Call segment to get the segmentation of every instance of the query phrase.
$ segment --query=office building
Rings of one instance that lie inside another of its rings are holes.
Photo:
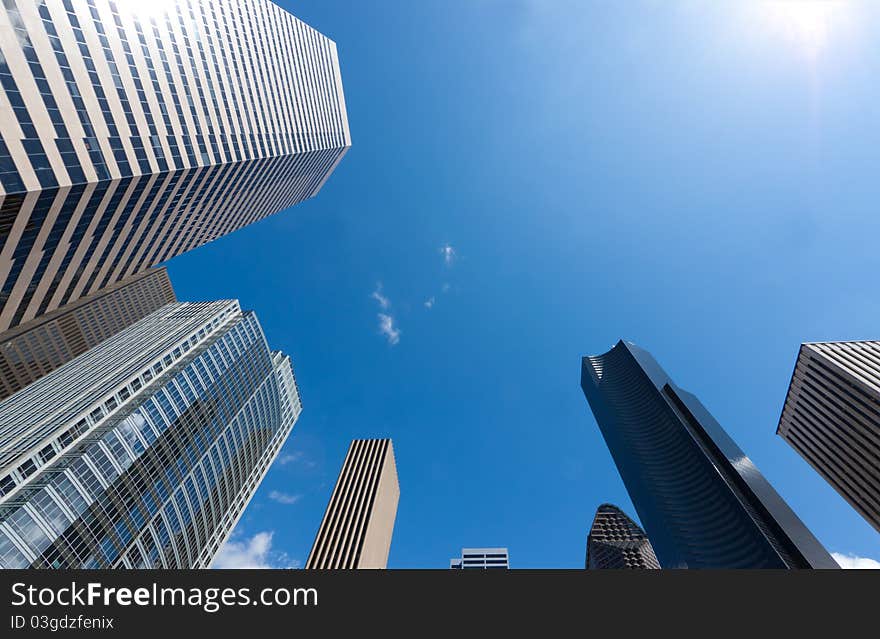
[[[385,569],[387,564],[400,493],[393,447],[390,439],[355,440],[351,443],[306,564],[306,569]]]
[[[4,399],[168,303],[177,301],[166,268],[148,270],[125,279],[99,291],[0,334],[0,400]]]
[[[236,301],[168,304],[0,403],[0,568],[207,568],[240,516],[297,419],[301,406],[289,358],[269,349],[255,314],[242,311]]]
[[[463,548],[462,553],[460,558],[454,558],[450,560],[450,569],[509,569],[509,556],[507,548],[497,548]]]
[[[649,353],[628,342],[621,341],[605,354],[582,359],[581,386],[662,568],[837,568],[837,564],[696,397],[677,386]]]
[[[777,432],[876,529],[880,532],[880,341],[854,341],[830,343],[808,343],[801,345],[779,423]]]
[[[588,536],[585,566],[588,569],[659,569],[660,565],[648,538],[640,527],[619,508],[611,504],[601,504],[597,511]]]
[[[0,6],[0,170],[0,332],[12,328],[317,194],[351,144],[335,43],[267,0],[165,0],[161,2],[108,0],[5,0]]]

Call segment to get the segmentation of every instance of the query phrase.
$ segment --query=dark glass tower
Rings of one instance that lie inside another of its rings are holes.
[[[607,353],[582,359],[581,385],[641,521],[663,568],[838,568],[837,564],[696,397],[676,386],[650,354],[631,343],[621,341]]]
[[[585,567],[589,569],[659,569],[660,565],[648,538],[642,529],[618,507],[611,504],[602,504],[597,510],[587,541],[587,551]]]

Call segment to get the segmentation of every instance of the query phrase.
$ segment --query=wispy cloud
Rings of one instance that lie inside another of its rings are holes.
[[[250,538],[240,539],[230,538],[220,549],[212,565],[215,569],[248,569],[295,568],[300,566],[301,562],[292,559],[284,552],[273,550],[272,543],[274,533],[270,530],[257,533]]]
[[[386,336],[389,344],[394,345],[398,344],[400,340],[401,330],[395,326],[395,321],[393,317],[383,313],[378,313],[379,323],[379,327],[382,334]]]
[[[290,453],[283,453],[278,456],[275,463],[281,466],[286,466],[292,464],[300,465],[310,469],[317,467],[317,462],[306,457],[305,453],[301,451],[294,451]]]
[[[385,336],[390,345],[396,345],[400,340],[401,331],[395,324],[395,319],[390,313],[379,312],[377,316],[379,323],[380,332]],[[382,283],[378,281],[376,289],[370,296],[377,301],[381,310],[386,311],[391,307],[391,302],[389,298],[382,293]]]
[[[382,309],[388,309],[390,306],[390,301],[388,297],[382,294],[382,283],[378,281],[376,289],[372,293],[371,297],[377,301]]]
[[[296,451],[289,453],[284,453],[279,455],[276,461],[279,465],[283,466],[300,461],[304,458],[304,453],[301,451]]]
[[[434,306],[435,302],[435,297],[432,295],[429,299],[424,302],[424,306],[429,309],[430,309]]]
[[[270,500],[287,505],[291,505],[296,503],[302,499],[302,495],[296,494],[289,494],[275,490],[271,490],[268,496]]]
[[[443,293],[447,293],[450,290],[451,286],[448,282],[444,282],[446,283],[443,283],[441,289]]]
[[[439,251],[443,258],[444,262],[447,266],[451,266],[457,258],[457,253],[453,246],[447,243],[439,249]]]
[[[831,555],[837,563],[844,569],[880,569],[880,562],[874,559],[862,557],[852,554],[835,553]]]

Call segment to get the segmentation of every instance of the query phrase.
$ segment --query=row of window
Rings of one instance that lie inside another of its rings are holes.
[[[156,18],[151,19],[154,44],[163,62],[168,90],[162,90],[141,22],[133,14],[132,21],[153,91],[152,96],[162,114],[164,135],[159,131],[129,41],[129,33],[113,0],[109,1],[110,12],[147,129],[141,132],[95,0],[88,0],[88,10],[122,109],[126,117],[130,146],[143,174],[183,167],[177,141],[186,146],[190,167],[195,165],[190,138],[197,140],[202,165],[256,157],[284,153],[296,153],[316,148],[310,141],[324,147],[344,145],[344,116],[337,91],[338,79],[329,40],[270,3],[257,3],[244,10],[242,4],[178,3],[174,21],[170,12],[165,14],[165,37],[160,34]],[[54,19],[45,3],[37,9],[68,91],[65,100],[71,100],[84,134],[80,151],[88,156],[99,179],[111,176],[98,138],[105,136],[119,177],[130,176],[131,170],[118,125],[111,110],[73,2],[64,0],[65,16],[76,41],[77,49],[65,52]],[[43,70],[30,37],[13,0],[4,0],[7,13],[22,47],[60,144],[57,150],[73,184],[85,181],[79,158]],[[11,73],[6,89],[26,139],[34,140],[27,148],[28,157],[44,189],[58,183]],[[94,127],[68,58],[75,53],[81,58],[102,117],[97,117],[100,133]],[[19,192],[25,188],[10,158],[0,175],[7,192]],[[173,46],[178,73],[175,79],[165,59],[165,38]],[[171,91],[179,128],[174,130],[165,100]],[[177,87],[181,85],[190,108],[190,120],[185,122]],[[164,137],[174,164],[169,164],[160,138]],[[192,96],[197,95],[202,112],[197,112]],[[213,109],[209,108],[204,86],[208,88]],[[180,50],[185,51],[189,66],[184,66]],[[227,44],[218,40],[221,32],[227,35]],[[230,142],[239,149],[236,155],[230,151]],[[249,152],[241,142],[250,138]],[[146,153],[144,142],[149,142],[151,154]],[[233,109],[237,117],[237,129],[232,120]],[[206,138],[213,152],[209,155]],[[221,155],[218,138],[225,152]]]
[[[208,539],[219,539],[218,524],[232,525],[228,505],[234,502],[242,508],[262,471],[258,464],[266,462],[266,448],[281,426],[289,430],[292,420],[283,420],[278,393],[283,391],[277,380],[255,317],[249,314],[154,394],[137,411],[102,434],[90,433],[85,440],[91,440],[63,474],[54,473],[52,483],[41,490],[31,489],[26,503],[0,524],[0,564],[16,568],[35,562],[50,566],[164,565],[168,567],[195,565]],[[228,391],[230,385],[240,390],[243,399]],[[254,348],[262,349],[263,357],[256,356]],[[281,442],[275,441],[273,456]]]

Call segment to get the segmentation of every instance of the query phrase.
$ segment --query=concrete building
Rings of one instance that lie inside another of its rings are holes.
[[[854,341],[850,342],[806,343],[801,345],[779,423],[777,433],[803,457],[823,477],[876,529],[880,532],[880,341]]]
[[[353,440],[350,446],[305,567],[309,569],[385,569],[387,564],[400,494],[393,446],[390,439]]]
[[[165,305],[177,301],[166,270],[164,267],[136,274],[80,299],[0,334],[0,400],[4,399]]]
[[[450,569],[509,569],[509,554],[507,548],[495,547],[491,548],[463,548],[461,557],[450,559]]]
[[[351,144],[336,44],[268,0],[151,1],[85,0],[10,0],[0,5],[0,153],[0,331],[15,327],[317,194]]]

